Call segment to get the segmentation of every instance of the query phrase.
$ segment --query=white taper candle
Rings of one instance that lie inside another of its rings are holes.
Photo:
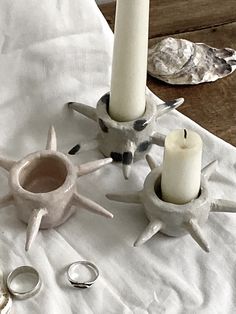
[[[142,116],[145,110],[145,95],[147,71],[148,32],[149,16],[149,0],[117,0],[116,9],[115,32],[114,40],[113,59],[112,70],[110,103],[109,112],[112,118],[117,121],[130,121]]]
[[[176,204],[184,204],[194,199],[198,196],[200,187],[201,175],[202,145],[202,141],[199,135],[193,131],[184,129],[185,130],[175,130],[168,134],[165,140],[165,145],[163,167],[161,183],[162,199],[165,201]]]

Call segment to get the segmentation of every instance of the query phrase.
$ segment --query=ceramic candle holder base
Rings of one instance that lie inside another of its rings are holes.
[[[193,239],[204,251],[209,252],[209,246],[201,229],[201,228],[207,221],[210,212],[236,212],[236,203],[234,202],[220,199],[216,200],[211,199],[208,192],[208,179],[214,171],[217,163],[216,161],[205,167],[202,171],[201,184],[201,188],[199,193],[199,197],[186,204],[178,205],[166,202],[161,199],[161,168],[157,166],[152,158],[148,154],[147,160],[151,170],[145,181],[143,190],[139,192],[131,194],[108,194],[107,197],[112,200],[129,203],[139,203],[144,205],[145,212],[150,222],[143,232],[134,243],[134,246],[138,246],[143,244],[156,234],[160,232],[170,236],[178,237],[189,233]]]
[[[3,314],[10,314],[12,306],[12,299],[9,293],[4,284],[1,272],[1,269],[0,271],[0,313]]]
[[[149,96],[146,97],[146,109],[143,116],[133,121],[125,122],[119,122],[112,119],[109,114],[109,104],[110,96],[108,92],[98,101],[96,109],[79,103],[72,102],[68,103],[69,107],[91,119],[97,122],[99,127],[99,131],[95,139],[78,144],[69,151],[69,154],[74,154],[80,151],[86,151],[92,149],[97,148],[107,157],[111,157],[116,162],[122,163],[124,177],[127,179],[130,173],[132,163],[144,157],[150,149],[153,144],[164,146],[164,142],[165,136],[157,132],[156,131],[156,119],[162,115],[178,107],[183,103],[184,99],[182,98],[171,101],[165,102],[160,105],[155,105]]]
[[[79,194],[76,190],[76,184],[77,178],[92,172],[112,162],[112,158],[108,158],[87,163],[77,167],[69,160],[67,156],[57,151],[56,133],[53,127],[51,127],[48,134],[46,149],[31,154],[19,161],[15,161],[4,158],[0,158],[0,166],[9,172],[9,181],[10,193],[4,197],[0,198],[0,207],[4,207],[9,204],[15,204],[17,207],[17,212],[19,219],[28,224],[26,236],[26,242],[25,249],[28,250],[37,235],[39,228],[46,229],[55,227],[63,223],[71,216],[74,211],[71,205],[79,206],[93,212],[107,217],[112,218],[112,214],[102,207],[89,199]]]

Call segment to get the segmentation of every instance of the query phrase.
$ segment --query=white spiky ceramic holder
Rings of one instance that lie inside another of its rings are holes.
[[[17,212],[19,219],[28,224],[26,235],[26,240],[25,251],[29,249],[38,232],[39,228],[46,229],[55,227],[65,222],[74,212],[72,205],[78,205],[92,212],[111,218],[114,216],[101,206],[89,199],[79,194],[76,190],[76,184],[77,178],[92,172],[112,162],[112,158],[107,158],[84,164],[77,167],[72,163],[66,155],[57,151],[57,143],[55,130],[52,126],[49,130],[47,144],[45,150],[35,152],[28,155],[20,161],[15,161],[4,158],[0,158],[0,166],[9,171],[9,181],[10,193],[4,197],[0,198],[0,207],[4,207],[9,204],[15,204],[17,207]]]
[[[159,105],[154,104],[149,95],[146,96],[146,109],[143,116],[133,121],[125,122],[119,122],[112,119],[109,114],[109,108],[110,94],[107,93],[98,101],[96,109],[83,104],[72,102],[68,103],[69,107],[89,118],[97,122],[99,126],[99,131],[97,135],[94,139],[80,143],[73,147],[69,152],[69,154],[74,154],[80,151],[86,151],[98,148],[107,157],[112,157],[114,161],[122,163],[123,167],[123,173],[126,180],[129,177],[131,166],[133,162],[142,158],[147,154],[153,144],[164,146],[165,135],[156,132],[156,119],[179,106],[184,102],[183,98],[165,102]]]
[[[132,194],[108,194],[107,199],[129,203],[138,203],[144,205],[145,212],[150,222],[143,232],[134,243],[134,246],[139,246],[143,244],[160,231],[161,232],[167,235],[176,237],[190,234],[191,236],[204,251],[209,252],[209,247],[200,227],[205,224],[208,218],[210,212],[236,212],[236,203],[234,202],[220,199],[211,199],[208,192],[208,180],[215,169],[217,162],[215,161],[206,166],[202,171],[201,182],[201,187],[199,197],[186,204],[178,205],[166,202],[161,199],[161,190],[160,188],[162,167],[158,167],[151,156],[147,155],[147,160],[151,170],[145,181],[143,190]]]

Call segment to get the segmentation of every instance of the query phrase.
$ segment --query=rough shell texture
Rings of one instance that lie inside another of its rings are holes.
[[[149,74],[169,84],[197,84],[205,82],[210,82],[226,76],[232,73],[236,68],[236,51],[229,48],[219,49],[211,47],[203,43],[193,43],[187,40],[168,37],[160,41],[154,46],[149,49],[148,58],[148,70]]]

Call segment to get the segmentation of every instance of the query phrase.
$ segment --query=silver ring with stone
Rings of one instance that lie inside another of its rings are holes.
[[[41,287],[41,280],[39,274],[36,269],[30,266],[20,266],[14,270],[8,275],[7,280],[7,287],[9,291],[12,295],[18,299],[25,299],[33,296],[38,293]]]
[[[99,271],[97,267],[92,263],[87,261],[78,261],[69,265],[67,272],[67,276],[69,281],[73,287],[83,289],[88,288],[92,286],[99,276]],[[90,278],[85,280],[80,279],[81,267],[87,268],[85,269],[90,272],[89,276]]]

